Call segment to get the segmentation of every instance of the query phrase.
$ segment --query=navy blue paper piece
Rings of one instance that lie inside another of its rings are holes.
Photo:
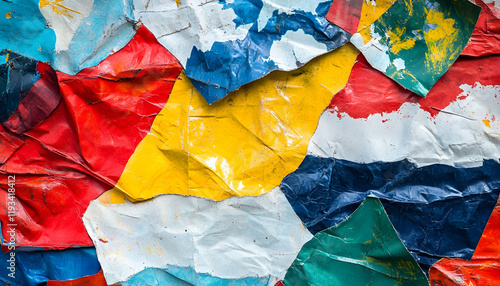
[[[7,62],[0,65],[0,122],[3,122],[7,120],[17,108],[22,100],[39,77],[39,75],[36,70],[38,61],[27,57],[22,56],[16,53],[4,50],[0,52],[0,56],[7,56]]]
[[[406,160],[396,162],[363,164],[329,158],[322,158],[308,155],[296,171],[285,178],[281,185],[281,189],[304,224],[313,234],[333,226],[347,218],[370,193],[380,198],[397,232],[407,248],[421,265],[424,270],[443,256],[470,259],[486,224],[497,201],[500,190],[500,164],[492,160],[485,160],[483,166],[474,168],[457,168],[445,165],[434,165],[418,168]]]
[[[15,255],[11,255],[11,251],[0,255],[0,283],[7,285],[18,285],[22,286],[45,285],[48,280],[71,280],[98,273],[101,269],[96,252],[94,248],[70,248],[72,249],[44,251],[14,251]]]

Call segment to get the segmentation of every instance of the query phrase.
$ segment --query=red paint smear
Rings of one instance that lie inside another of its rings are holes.
[[[394,81],[370,66],[361,53],[353,68],[346,87],[334,96],[328,108],[332,114],[336,112],[340,119],[345,113],[353,118],[366,118],[370,115],[395,112],[405,103],[419,103],[421,108],[434,117],[443,109],[456,100],[462,92],[461,85],[466,84],[474,86],[477,81],[483,85],[491,85],[500,83],[500,72],[493,68],[500,65],[500,56],[494,56],[478,58],[459,58],[455,63],[441,78],[424,98],[407,90]]]
[[[494,10],[494,3],[486,4],[480,0],[475,0],[476,4],[482,8],[480,15],[470,39],[469,43],[461,54],[461,55],[476,56],[476,57],[495,54],[500,54],[500,14]]]
[[[0,130],[0,137],[9,138],[8,145],[0,150],[7,158],[6,163],[0,166],[0,219],[4,225],[8,223],[7,211],[8,194],[7,175],[14,175],[17,201],[16,233],[17,243],[22,246],[42,247],[48,249],[59,249],[77,245],[82,246],[93,245],[80,219],[90,202],[114,186],[137,145],[149,131],[156,114],[160,112],[167,100],[174,83],[183,67],[174,58],[143,25],[131,41],[123,49],[101,62],[98,66],[85,69],[76,75],[57,73],[61,101],[51,113],[39,111],[34,115],[21,111],[19,118],[37,117],[40,123],[18,136],[6,130]],[[49,67],[38,65],[41,76],[32,89],[42,98],[52,92]],[[10,237],[4,227],[3,236],[6,240]],[[12,130],[20,130],[17,125],[11,123]],[[48,118],[39,118],[39,114],[45,114]],[[11,121],[21,124],[23,120]]]
[[[494,2],[488,3],[487,4],[482,0],[474,0],[470,1],[472,2],[479,6],[483,7],[485,6],[489,8],[492,12],[496,18],[500,18],[500,10],[495,7],[495,3]]]
[[[496,206],[492,213],[480,239],[473,256],[472,259],[496,259],[500,261],[500,200]]]
[[[357,32],[358,27],[361,15],[363,0],[333,0],[332,4],[325,18],[331,22],[338,26],[347,32],[353,34]]]
[[[105,280],[102,270],[101,271],[94,275],[87,276],[73,280],[64,281],[60,281],[50,280],[47,282],[47,286],[108,286],[108,285]],[[119,285],[117,284],[112,284],[115,285]]]
[[[484,230],[480,240],[477,246],[471,261],[460,259],[442,259],[436,263],[431,267],[429,272],[431,285],[441,286],[448,285],[459,285],[470,286],[470,284],[475,285],[495,286],[500,284],[500,240],[498,239],[500,236],[500,200],[499,200]]]
[[[18,150],[24,143],[22,139],[17,136],[11,135],[9,135],[5,129],[0,124],[0,164],[4,164],[12,154]]]
[[[48,71],[48,70],[52,72],[53,70],[48,63],[40,62],[38,62],[36,68],[38,74],[42,75]]]
[[[495,286],[500,285],[500,261],[494,260],[476,260],[470,261],[459,259],[449,259],[445,258],[440,260],[431,267],[429,273],[431,286],[453,286],[457,285],[464,286],[476,285],[485,286]]]
[[[285,286],[283,282],[282,281],[278,281],[275,285],[276,286]]]

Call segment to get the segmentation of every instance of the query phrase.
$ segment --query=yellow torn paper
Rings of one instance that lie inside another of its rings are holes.
[[[100,198],[100,202],[117,203],[124,202],[125,197],[132,201],[146,200],[162,194],[192,195],[217,200],[221,200],[234,196],[262,195],[278,185],[284,177],[295,170],[305,157],[308,143],[316,128],[320,114],[328,105],[332,97],[345,86],[358,52],[350,43],[341,48],[315,59],[300,69],[289,72],[275,72],[243,87],[209,106],[183,73],[175,84],[167,104],[154,121],[151,131],[136,148],[115,188],[107,192]]]

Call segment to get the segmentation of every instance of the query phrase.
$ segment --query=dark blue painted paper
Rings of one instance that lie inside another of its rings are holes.
[[[204,97],[210,103],[222,98],[229,92],[237,89],[243,85],[266,75],[271,71],[281,69],[274,61],[269,59],[271,47],[274,42],[279,41],[286,32],[302,30],[306,34],[311,35],[317,42],[325,44],[328,50],[332,50],[341,46],[348,41],[350,35],[324,18],[332,1],[326,1],[320,4],[316,10],[317,15],[307,12],[297,10],[291,15],[280,13],[276,10],[263,29],[259,32],[257,20],[263,5],[261,0],[236,0],[229,3],[220,0],[219,3],[224,5],[224,9],[233,9],[238,17],[234,22],[238,25],[254,23],[245,39],[239,40],[214,43],[210,51],[203,52],[194,47],[186,64],[185,71],[197,89]]]
[[[283,180],[281,187],[296,212],[311,232],[316,233],[337,224],[349,216],[369,194],[373,194],[381,199],[392,222],[405,245],[425,269],[440,257],[455,257],[470,259],[497,200],[500,189],[500,164],[492,160],[485,160],[483,166],[475,168],[457,168],[445,165],[434,165],[418,168],[406,160],[396,162],[363,164],[329,158],[321,158],[313,156],[307,156],[299,168]]]
[[[7,62],[0,65],[0,122],[3,122],[9,118],[12,113],[16,110],[20,103],[34,83],[38,80],[39,76],[36,71],[37,61],[20,55],[16,53],[3,50],[0,54],[0,56],[7,56]]]
[[[46,251],[35,251],[31,252],[23,251],[15,251],[15,273],[14,278],[8,274],[12,273],[8,268],[9,266],[10,252],[1,254],[0,257],[0,282],[3,284],[26,286],[37,285],[44,285],[49,280],[70,280],[96,274],[101,268],[94,248],[75,248],[73,249]]]

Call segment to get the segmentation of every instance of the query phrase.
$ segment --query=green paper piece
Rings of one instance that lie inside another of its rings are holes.
[[[465,0],[397,0],[386,12],[370,26],[352,36],[351,41],[364,55],[370,64],[406,88],[424,97],[441,76],[448,70],[466,46],[477,21],[481,8]]]
[[[351,216],[344,221],[335,226],[316,234],[312,240],[305,244],[289,269],[283,282],[287,285],[370,285],[374,286],[403,285],[407,286],[418,285],[429,285],[426,277],[412,256],[407,250],[396,233],[379,199],[375,197],[368,197]]]

